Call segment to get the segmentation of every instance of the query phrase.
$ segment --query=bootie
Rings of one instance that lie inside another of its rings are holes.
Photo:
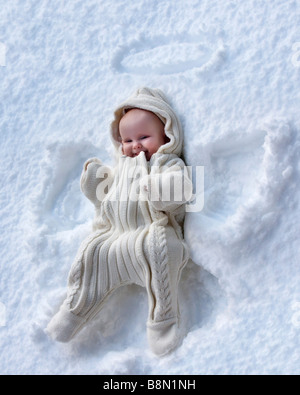
[[[70,311],[63,305],[62,305],[59,311],[51,320],[45,330],[46,334],[56,341],[65,343],[70,341],[74,336],[81,328],[85,322],[83,318],[75,315]]]
[[[178,346],[182,339],[182,334],[179,327],[178,318],[172,318],[166,321],[158,322],[148,322],[147,327],[147,333],[149,346],[154,354],[158,356],[164,356],[172,351]]]

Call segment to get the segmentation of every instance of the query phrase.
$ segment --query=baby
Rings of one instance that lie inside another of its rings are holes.
[[[81,181],[81,190],[95,206],[95,218],[91,235],[84,240],[79,249],[69,275],[67,296],[58,313],[52,318],[46,330],[53,339],[64,342],[71,340],[81,328],[99,312],[110,294],[120,286],[128,284],[137,284],[146,288],[149,304],[147,327],[148,342],[151,349],[156,355],[165,355],[174,349],[182,338],[178,300],[178,285],[182,271],[189,258],[188,249],[184,241],[182,230],[185,212],[185,205],[192,196],[192,184],[185,170],[185,164],[181,158],[183,141],[182,129],[178,118],[161,91],[156,89],[142,88],[116,109],[111,127],[111,135],[116,151],[117,162],[113,170],[94,157],[85,163]]]

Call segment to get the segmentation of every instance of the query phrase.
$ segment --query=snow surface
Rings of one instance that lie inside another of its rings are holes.
[[[222,0],[142,0],[129,2],[124,0],[50,0],[0,0],[0,21],[1,230],[0,305],[0,374],[300,374],[299,165],[300,124],[299,116],[300,76],[300,6],[298,0],[246,1]],[[184,270],[180,291],[187,334],[179,348],[167,357],[157,358],[149,352],[146,336],[147,301],[144,289],[134,286],[118,290],[106,305],[102,313],[69,344],[53,343],[44,333],[45,326],[64,298],[68,273],[79,244],[90,230],[93,208],[80,192],[79,179],[83,162],[89,157],[97,156],[110,165],[112,149],[108,134],[114,108],[140,86],[159,87],[168,95],[185,128],[185,152],[187,164],[205,168],[205,203],[202,212],[188,212],[184,232],[194,262]]]

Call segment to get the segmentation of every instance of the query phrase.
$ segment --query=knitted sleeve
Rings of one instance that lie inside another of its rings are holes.
[[[142,179],[140,185],[144,195],[146,195],[147,199],[155,210],[171,212],[177,210],[179,206],[181,206],[186,203],[192,198],[193,188],[189,173],[184,163],[180,158],[172,156],[170,160],[160,165],[154,165],[151,169],[150,174]]]
[[[83,170],[81,177],[80,183],[81,189],[85,196],[97,207],[99,207],[105,195],[108,191],[112,183],[113,179],[113,174],[112,170],[107,166],[103,165],[99,159],[95,158],[91,158],[84,163]]]

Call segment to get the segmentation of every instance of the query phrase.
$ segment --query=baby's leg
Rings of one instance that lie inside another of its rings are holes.
[[[59,311],[52,319],[48,325],[46,331],[55,341],[67,342],[73,338],[80,329],[100,311],[107,297],[116,289],[122,285],[132,283],[128,275],[128,270],[120,270],[117,262],[119,254],[116,241],[119,236],[105,233],[96,232],[89,237],[82,243],[72,267],[69,276],[67,297]]]
[[[151,281],[148,285],[148,293],[150,302],[147,329],[149,345],[154,353],[158,355],[164,355],[173,350],[181,340],[182,336],[179,319],[180,319],[178,297],[178,286],[182,270],[187,261],[187,251],[182,241],[178,239],[173,228],[169,227],[159,227],[150,237],[152,238],[152,245],[155,245],[157,250],[156,254],[150,252]]]

